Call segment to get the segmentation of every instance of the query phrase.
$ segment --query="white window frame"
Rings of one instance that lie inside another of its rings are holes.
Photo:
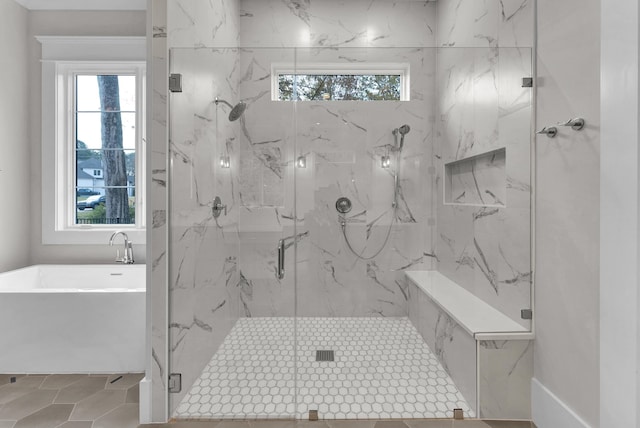
[[[42,244],[107,244],[112,233],[117,230],[124,230],[133,242],[146,243],[146,228],[145,179],[146,175],[145,154],[146,131],[145,126],[146,104],[146,43],[144,37],[62,37],[36,36],[42,46]],[[75,75],[88,74],[132,74],[137,76],[136,113],[136,225],[75,225],[76,206],[75,153]]]
[[[410,63],[303,63],[299,64],[287,63],[272,63],[271,68],[271,101],[283,101],[279,99],[279,79],[280,75],[292,74],[299,75],[400,75],[401,79],[400,90],[400,101],[410,101]]]

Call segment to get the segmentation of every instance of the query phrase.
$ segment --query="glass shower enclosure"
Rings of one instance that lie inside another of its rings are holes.
[[[451,375],[441,348],[431,349],[408,315],[422,310],[404,275],[405,270],[440,271],[528,329],[531,321],[520,317],[521,308],[531,308],[530,223],[530,153],[531,89],[522,87],[522,77],[531,75],[531,49],[521,48],[174,48],[170,50],[170,72],[182,75],[182,91],[170,94],[169,335],[170,372],[181,374],[182,389],[169,394],[172,416],[179,419],[354,419],[451,417],[454,409],[461,409],[467,418],[480,415],[476,392],[468,394]]]

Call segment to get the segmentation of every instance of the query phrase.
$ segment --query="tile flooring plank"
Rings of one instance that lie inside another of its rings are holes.
[[[125,400],[126,403],[139,403],[139,384],[136,384],[128,389],[127,392]]]
[[[54,402],[57,404],[74,404],[82,400],[99,391],[103,390],[106,384],[107,376],[89,376],[61,389],[56,397]]]
[[[1,406],[23,396],[29,393],[38,390],[31,387],[27,387],[17,386],[14,384],[8,384],[0,387],[0,406]]]
[[[20,386],[35,388],[38,388],[46,378],[46,375],[28,375],[26,376],[18,377],[16,381],[13,385]]]
[[[0,410],[0,420],[19,420],[53,403],[57,391],[53,390],[35,390],[5,404]]]
[[[21,419],[16,423],[14,428],[55,428],[66,421],[67,421],[70,414],[73,408],[73,404],[53,404],[44,408]]]
[[[68,421],[59,426],[58,428],[92,428],[93,421]]]
[[[295,428],[295,421],[293,420],[288,421],[282,420],[277,420],[275,421],[250,421],[249,424],[250,428]]]
[[[405,421],[406,425],[410,428],[453,428],[453,420],[449,419],[448,420],[442,419],[440,420],[431,420],[409,421]]]
[[[373,428],[377,421],[326,421],[330,428]]]
[[[126,393],[124,390],[102,390],[78,402],[68,420],[84,421],[85,420],[96,420],[102,416],[115,409],[122,404],[124,404]]]
[[[25,376],[26,375],[8,374],[0,374],[0,386],[11,383],[11,378],[14,377],[16,378]]]
[[[47,377],[44,381],[40,387],[40,389],[61,389],[70,385],[82,379],[87,378],[87,375],[83,374],[55,374]]]
[[[138,424],[139,408],[137,404],[123,404],[115,409],[95,420],[93,424],[92,428],[137,428]]]
[[[531,428],[532,426],[531,422],[527,421],[508,421],[500,420],[498,421],[482,421],[487,425],[492,428]]]

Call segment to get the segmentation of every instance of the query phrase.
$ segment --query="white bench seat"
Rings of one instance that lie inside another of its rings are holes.
[[[437,271],[405,271],[405,276],[421,290],[438,306],[471,335],[477,340],[490,340],[497,337],[527,339],[531,332],[521,325],[476,296]]]

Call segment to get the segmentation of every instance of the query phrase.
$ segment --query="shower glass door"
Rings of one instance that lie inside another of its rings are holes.
[[[295,233],[292,164],[295,140],[292,133],[294,103],[270,104],[270,63],[272,59],[293,64],[293,50],[216,48],[212,49],[171,49],[170,54],[170,72],[182,75],[182,91],[170,94],[170,215],[169,348],[171,373],[180,377],[181,388],[175,388],[169,393],[170,415],[179,419],[293,418],[295,412],[294,345],[294,253],[292,237]],[[284,277],[277,278],[277,244],[284,241]]]
[[[435,50],[416,48],[311,48],[297,50],[296,159],[303,159],[295,169],[297,233],[297,352],[298,418],[305,419],[318,412],[320,419],[372,419],[429,417],[425,403],[419,400],[420,372],[427,377],[428,348],[408,318],[408,293],[402,269],[431,269],[431,229],[433,176],[430,172],[434,134]]]

